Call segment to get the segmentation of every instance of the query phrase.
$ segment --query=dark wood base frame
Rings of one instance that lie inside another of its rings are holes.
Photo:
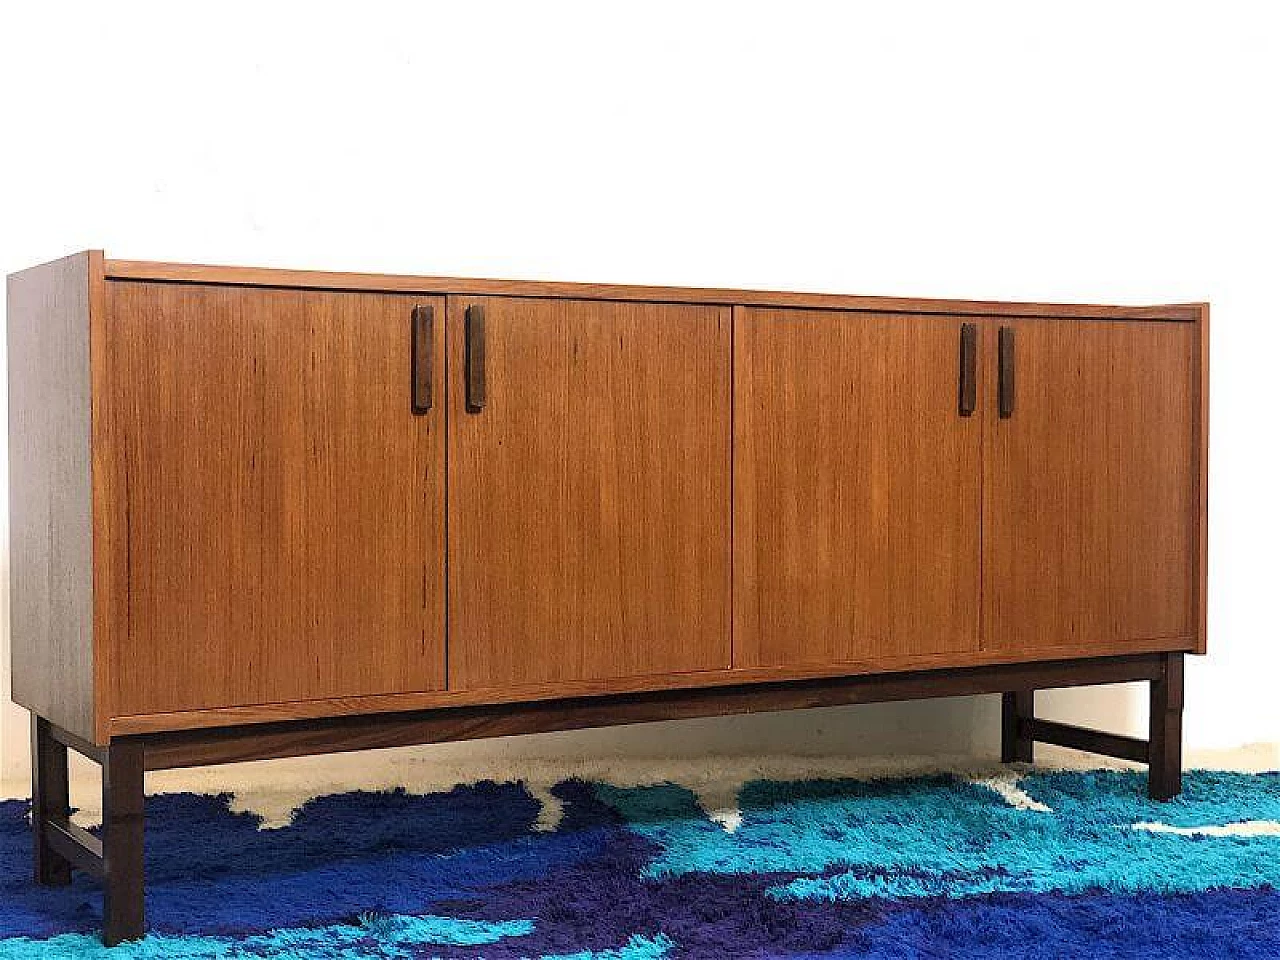
[[[105,748],[88,743],[36,716],[32,724],[34,857],[36,882],[52,886],[68,884],[74,867],[103,879],[105,886],[104,942],[109,946],[144,935],[143,838],[144,770],[153,770],[685,718],[999,692],[1003,693],[1002,760],[1032,762],[1034,742],[1040,741],[1149,764],[1149,794],[1156,799],[1170,799],[1181,789],[1181,721],[1183,698],[1183,654],[1178,652],[859,676],[794,682],[446,709],[138,735],[113,739]],[[1150,736],[1144,741],[1035,718],[1034,690],[1148,680],[1151,700]],[[67,751],[69,747],[101,764],[103,772],[103,827],[99,838],[69,821]]]

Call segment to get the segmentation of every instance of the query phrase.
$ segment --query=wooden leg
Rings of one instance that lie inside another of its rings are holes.
[[[67,747],[53,738],[48,720],[33,715],[31,725],[32,817],[35,881],[44,886],[65,886],[71,882],[71,863],[49,844],[49,822],[51,818],[66,819],[70,814]]]
[[[107,749],[103,770],[103,862],[105,878],[104,915],[104,941],[107,946],[115,946],[123,941],[141,938],[145,931],[144,904],[143,816],[144,812],[143,747],[141,741],[126,739],[113,740]]]
[[[1150,682],[1149,781],[1149,794],[1152,799],[1167,800],[1177,796],[1181,791],[1182,745],[1182,719],[1184,694],[1183,653],[1165,654],[1163,674]]]
[[[1007,692],[1002,695],[1002,762],[1033,762],[1033,751],[1034,741],[1021,727],[1020,720],[1034,718],[1034,689],[1023,691]]]

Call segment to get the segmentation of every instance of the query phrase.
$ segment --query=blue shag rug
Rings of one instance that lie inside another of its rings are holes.
[[[1145,775],[1110,771],[1026,773],[1012,790],[946,775],[902,779],[750,781],[738,795],[742,822],[727,826],[708,816],[692,793],[676,784],[626,788],[567,779],[552,790],[565,811],[555,830],[536,830],[540,805],[522,785],[484,782],[430,795],[354,792],[313,799],[284,828],[262,829],[256,815],[229,811],[229,796],[179,794],[150,797],[147,810],[147,940],[108,951],[100,945],[101,895],[97,884],[78,875],[71,888],[45,890],[31,883],[27,801],[0,801],[0,958],[7,960],[205,958],[383,958],[554,958],[628,960],[659,958],[843,958],[1280,957],[1280,774],[1188,773],[1183,798],[1163,805],[1145,799]]]

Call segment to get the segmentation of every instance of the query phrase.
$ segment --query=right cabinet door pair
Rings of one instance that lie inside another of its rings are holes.
[[[739,668],[939,657],[985,650],[1071,655],[1193,635],[1196,330],[1190,323],[974,318],[738,308],[735,312],[734,659]]]

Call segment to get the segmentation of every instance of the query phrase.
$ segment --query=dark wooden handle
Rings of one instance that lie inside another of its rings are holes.
[[[486,400],[485,357],[485,320],[484,307],[480,305],[467,306],[465,317],[465,364],[466,410],[470,413],[477,413],[483,410]]]
[[[433,331],[434,311],[431,305],[419,305],[414,307],[412,314],[411,353],[411,401],[413,413],[420,415],[429,412],[432,406],[433,383],[432,379],[433,357]]]
[[[999,417],[1003,419],[1011,418],[1014,412],[1015,394],[1015,363],[1014,332],[1011,327],[1000,327],[998,339],[998,395]]]
[[[976,376],[977,334],[976,324],[962,323],[960,331],[959,415],[963,417],[969,417],[975,412],[977,399]]]

